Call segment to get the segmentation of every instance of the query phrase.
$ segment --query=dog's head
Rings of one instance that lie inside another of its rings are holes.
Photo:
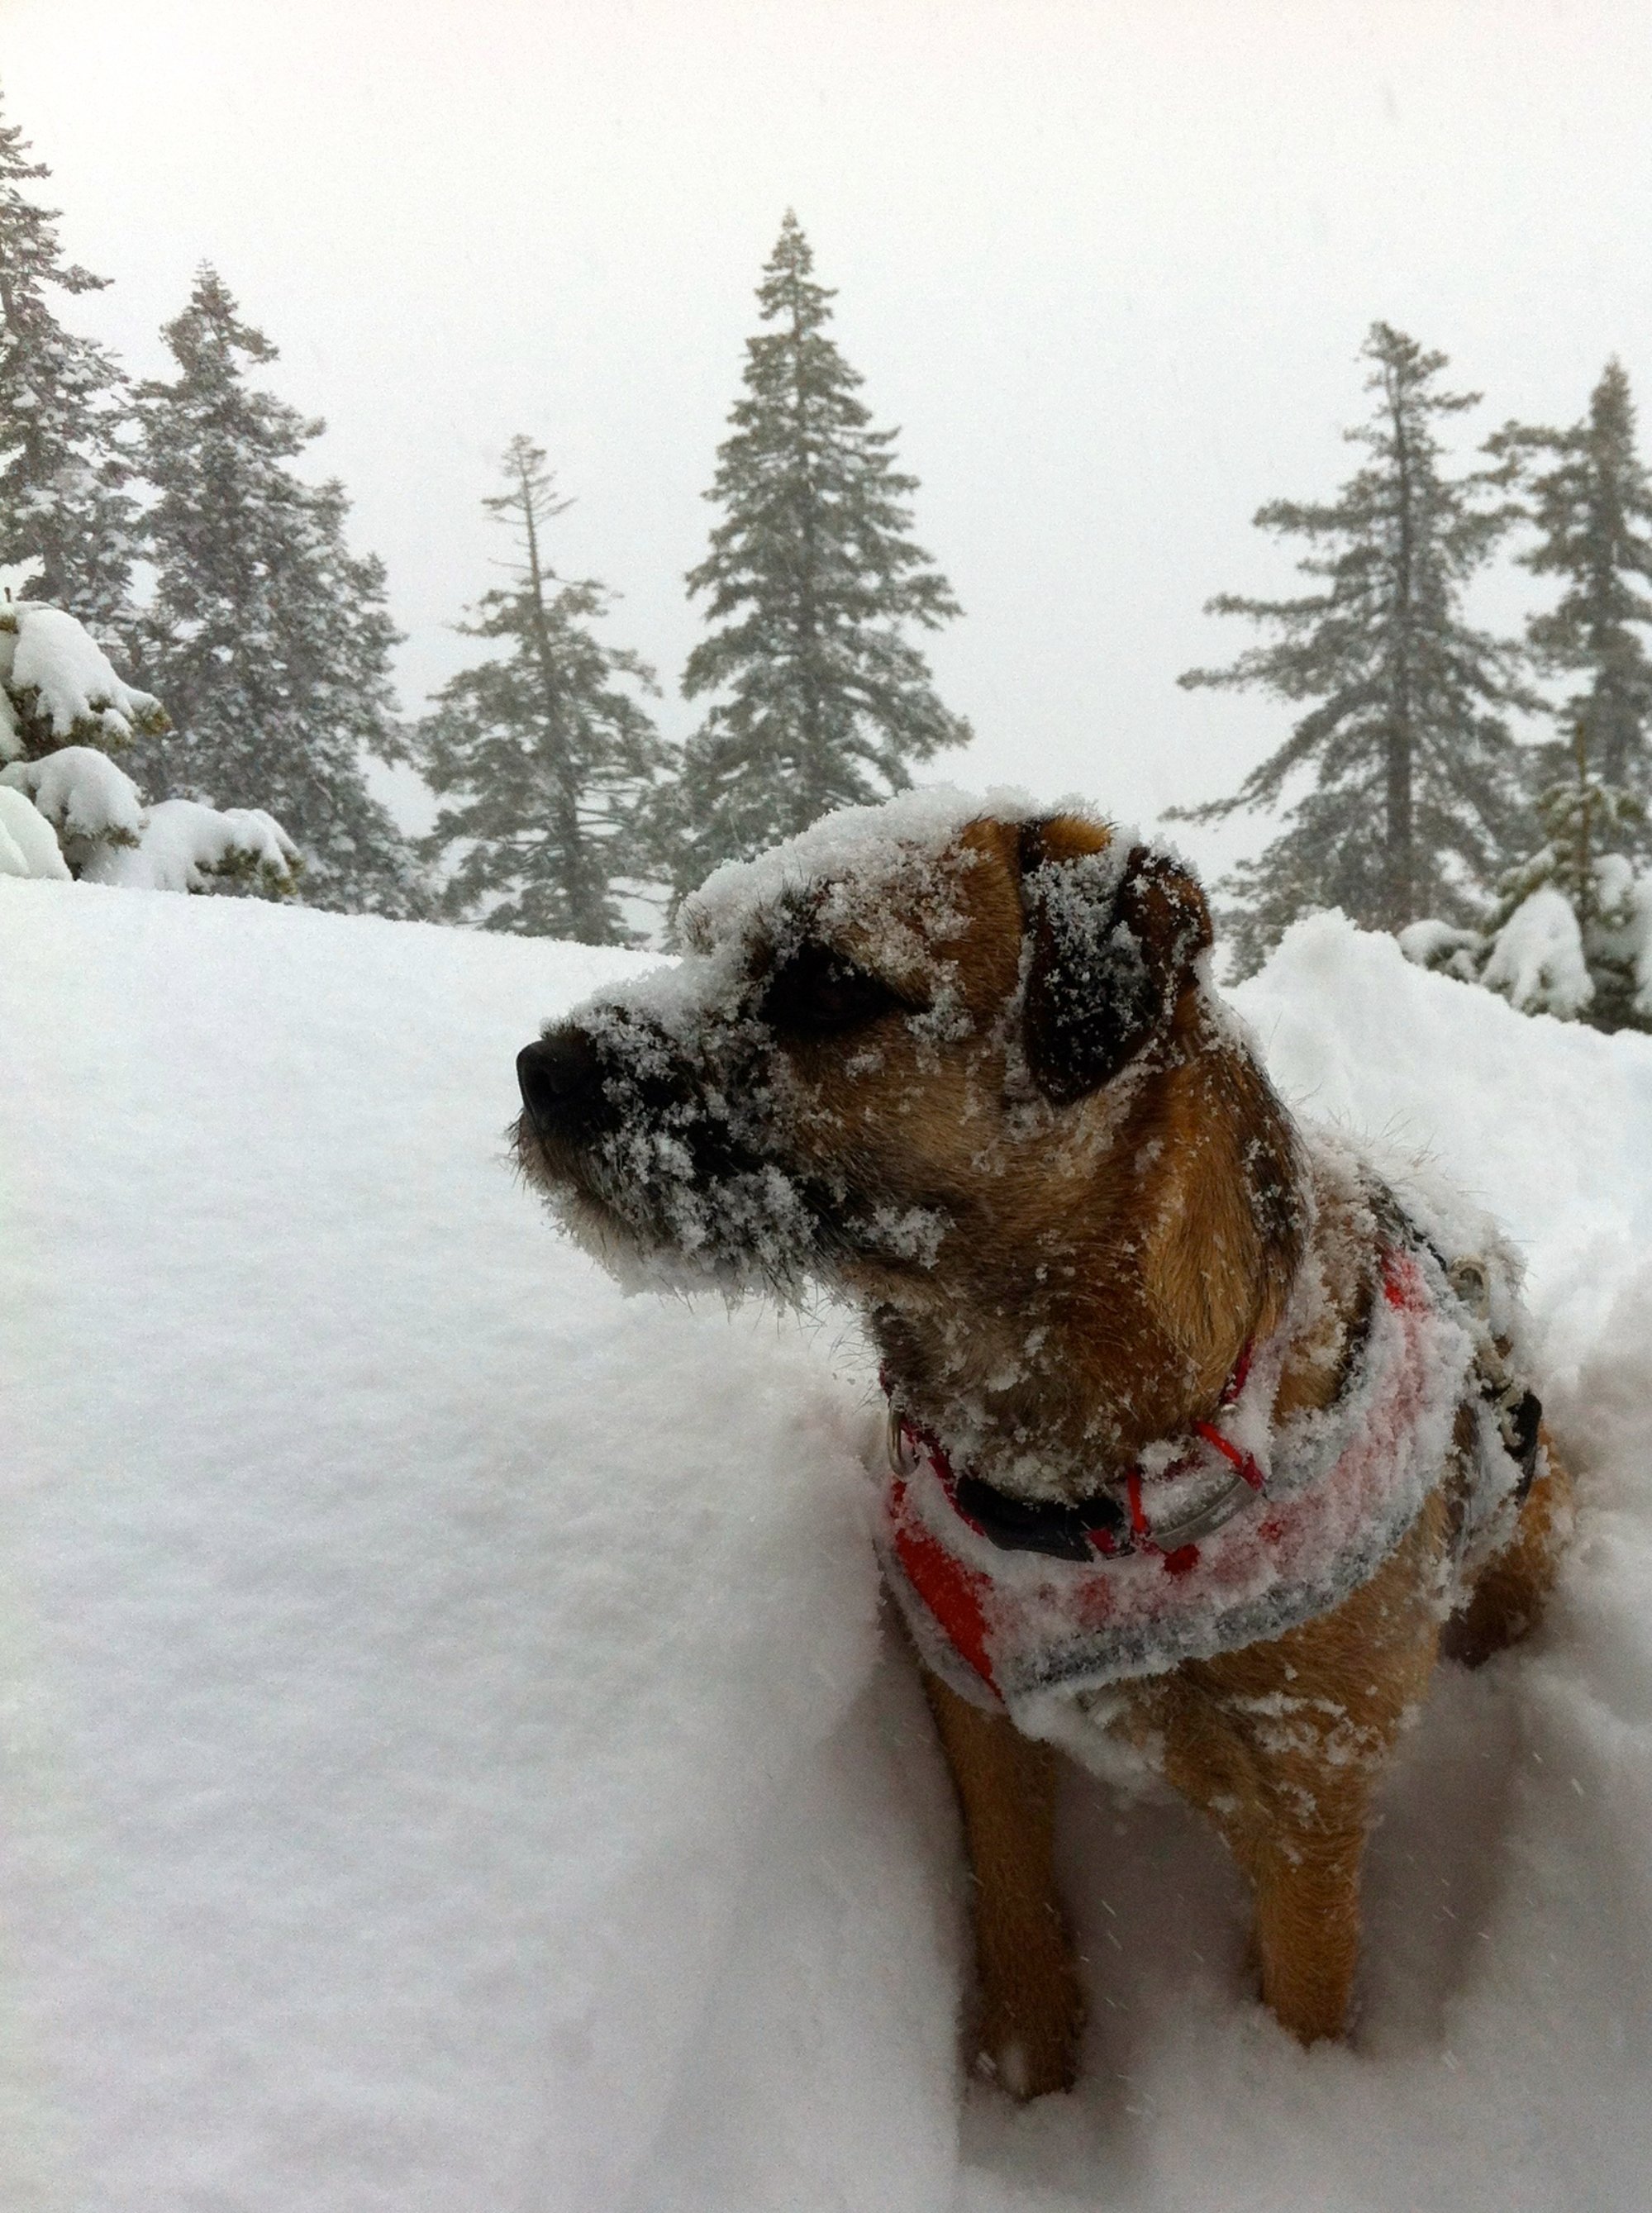
[[[1205,979],[1211,924],[1198,881],[1175,857],[1098,820],[932,790],[832,816],[757,862],[721,869],[683,909],[684,960],[591,1000],[521,1054],[520,1161],[574,1231],[611,1265],[739,1287],[759,1281],[786,1290],[813,1276],[877,1302],[917,1303],[959,1292],[1010,1299],[1072,1272],[1074,1241],[1118,1222],[1172,1133],[1153,1102],[1178,1069],[1242,1050]]]

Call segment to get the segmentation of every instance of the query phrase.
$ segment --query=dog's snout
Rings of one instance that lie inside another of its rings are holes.
[[[526,1046],[518,1055],[516,1065],[521,1094],[528,1116],[541,1137],[572,1137],[590,1134],[603,1123],[606,1098],[601,1064],[589,1036],[576,1027],[566,1025]]]

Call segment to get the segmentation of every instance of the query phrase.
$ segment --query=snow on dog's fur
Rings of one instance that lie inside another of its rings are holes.
[[[609,1264],[648,1281],[795,1289],[820,1278],[863,1305],[905,1430],[1017,1515],[1080,1508],[1219,1412],[1253,1346],[1267,1347],[1272,1424],[1301,1425],[1344,1400],[1389,1275],[1399,1209],[1348,1148],[1299,1131],[1209,978],[1210,918],[1196,879],[1175,856],[1078,813],[1041,817],[1022,797],[930,791],[832,817],[755,863],[721,869],[683,910],[684,960],[588,1003],[522,1054],[519,1157],[570,1227]],[[1193,1657],[1122,1686],[1094,1722],[1139,1750],[1210,1814],[1254,1885],[1264,1996],[1304,2039],[1341,2029],[1357,1948],[1359,1864],[1375,1776],[1426,1686],[1453,1594],[1466,1601],[1453,1632],[1466,1657],[1479,1657],[1526,1626],[1546,1585],[1566,1497],[1564,1472],[1551,1466],[1525,1497],[1508,1473],[1506,1519],[1466,1566],[1479,1413],[1469,1335],[1442,1308],[1439,1336],[1462,1380],[1429,1414],[1428,1464],[1398,1525],[1358,1558],[1357,1586],[1280,1635]],[[1070,2081],[1080,2003],[1050,1878],[1051,1758],[989,1698],[972,1700],[942,1668],[925,1680],[961,1798],[974,1869],[984,2058],[1007,2086],[1025,2095]],[[1493,1362],[1512,1351],[1514,1273],[1488,1226],[1434,1192],[1413,1235],[1442,1301],[1446,1265],[1478,1241],[1493,1302],[1481,1333]]]

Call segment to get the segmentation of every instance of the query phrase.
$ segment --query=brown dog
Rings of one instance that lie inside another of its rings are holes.
[[[1391,1189],[1341,1143],[1295,1125],[1208,978],[1209,913],[1181,864],[1099,823],[930,792],[832,818],[758,863],[720,871],[685,909],[686,960],[592,1002],[521,1055],[520,1160],[570,1226],[613,1267],[733,1286],[826,1281],[863,1305],[882,1363],[894,1435],[884,1552],[958,1788],[973,1872],[983,2063],[1015,2095],[1070,2083],[1082,2004],[1050,1871],[1057,1743],[1085,1759],[1102,1738],[1134,1747],[1210,1816],[1253,1884],[1263,1997],[1303,2040],[1341,2032],[1356,1961],[1360,1862],[1378,1773],[1423,1695],[1442,1643],[1473,1661],[1521,1633],[1542,1603],[1568,1514],[1569,1480],[1538,1440],[1536,1405],[1516,1375],[1515,1265],[1490,1225],[1436,1188]]]

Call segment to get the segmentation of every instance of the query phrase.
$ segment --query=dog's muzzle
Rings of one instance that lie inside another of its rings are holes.
[[[523,1048],[517,1057],[516,1066],[520,1091],[529,1121],[542,1142],[588,1140],[613,1125],[617,1118],[596,1048],[587,1033],[573,1025],[564,1025]]]

